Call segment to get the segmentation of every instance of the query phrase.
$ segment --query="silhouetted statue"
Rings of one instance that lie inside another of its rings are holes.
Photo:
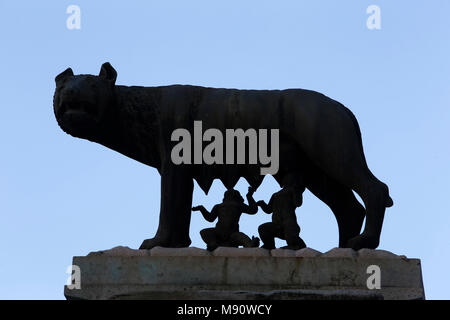
[[[293,174],[288,174],[283,178],[281,190],[272,195],[268,204],[261,200],[256,203],[265,213],[272,214],[272,222],[261,224],[258,229],[260,237],[263,242],[263,248],[268,249],[275,249],[275,237],[286,240],[287,246],[282,248],[297,250],[307,247],[304,241],[299,237],[300,229],[296,218],[295,209],[301,206],[302,202],[302,193],[306,190],[304,186],[300,184],[301,178]]]
[[[211,251],[220,246],[227,247],[258,247],[260,242],[258,238],[254,237],[250,238],[239,230],[239,221],[242,213],[253,215],[257,213],[258,208],[252,196],[255,190],[250,186],[247,197],[249,205],[246,205],[242,197],[238,191],[233,189],[227,190],[224,195],[223,202],[214,206],[210,213],[201,205],[192,208],[192,211],[200,211],[207,222],[213,222],[217,217],[218,221],[215,228],[202,229],[200,233],[202,238],[207,245],[207,249]]]
[[[264,179],[260,172],[261,164],[247,164],[231,165],[216,163],[212,165],[175,164],[171,158],[171,152],[177,142],[170,140],[175,129],[184,128],[194,136],[194,120],[202,121],[203,130],[214,128],[223,133],[227,129],[279,129],[279,170],[273,177],[279,182],[285,174],[300,170],[305,173],[304,185],[315,195],[329,206],[335,215],[339,229],[339,247],[376,248],[379,243],[385,209],[393,204],[386,185],[377,179],[370,171],[365,160],[359,127],[354,115],[340,103],[314,91],[299,89],[277,90],[253,90],[221,89],[184,85],[153,87],[131,87],[115,85],[117,73],[109,63],[104,63],[98,75],[74,75],[70,67],[57,76],[53,105],[56,118],[61,129],[74,136],[96,142],[157,169],[161,176],[161,203],[159,224],[155,237],[144,241],[139,248],[149,249],[155,246],[174,247],[185,247],[190,245],[189,231],[192,201],[193,178],[206,193],[216,177],[230,190],[242,176],[256,189]],[[353,190],[363,199],[366,209],[356,200]],[[360,233],[365,216],[366,222],[364,232]]]

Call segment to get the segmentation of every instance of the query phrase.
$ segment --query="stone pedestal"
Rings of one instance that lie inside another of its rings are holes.
[[[280,249],[270,251],[259,248],[244,249],[230,248],[219,248],[212,252],[196,248],[171,249],[158,247],[151,250],[133,250],[126,247],[117,247],[110,250],[95,252],[83,257],[73,257],[73,264],[80,268],[80,289],[65,287],[64,293],[67,299],[257,299],[425,299],[422,280],[420,260],[398,256],[387,251],[362,249],[358,251],[335,248],[323,254],[308,248],[296,251]],[[376,276],[379,276],[379,289],[369,289],[377,286]]]

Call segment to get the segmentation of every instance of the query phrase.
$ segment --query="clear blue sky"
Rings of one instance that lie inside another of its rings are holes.
[[[119,3],[110,1],[24,1],[0,0],[0,106],[0,298],[63,299],[63,286],[68,276],[65,272],[73,256],[121,245],[137,248],[142,240],[155,234],[159,212],[160,178],[157,171],[94,143],[72,138],[60,130],[54,118],[52,107],[55,76],[69,66],[77,73],[98,73],[102,62],[110,61],[118,72],[117,84],[154,86],[179,83],[219,87],[267,89],[304,88],[319,91],[343,103],[355,113],[361,127],[366,157],[373,172],[389,185],[395,206],[387,210],[380,248],[421,259],[427,298],[449,299],[450,235],[449,185],[450,89],[450,0],[418,1],[349,0],[345,1],[123,1]],[[297,210],[302,236],[308,246],[324,252],[338,245],[337,225],[331,211],[307,191],[303,206]],[[196,185],[193,204],[203,204],[208,208],[221,201],[225,188],[216,180],[208,197]],[[81,7],[81,30],[66,29],[66,9],[71,3]],[[241,218],[241,228],[249,234],[257,234],[257,226],[271,218],[260,211],[256,216]],[[381,7],[381,30],[368,30],[366,9],[371,3]],[[194,246],[205,247],[197,232],[210,225],[197,213],[193,213],[191,236]],[[254,198],[267,200],[279,187],[267,176]],[[240,180],[237,189],[246,192],[246,180]]]

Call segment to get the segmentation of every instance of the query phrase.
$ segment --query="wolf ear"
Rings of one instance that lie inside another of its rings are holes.
[[[106,79],[110,81],[114,84],[116,80],[117,76],[117,72],[116,71],[111,65],[109,62],[105,62],[101,67],[100,74],[99,72],[99,77],[105,78]]]
[[[67,68],[67,69],[55,77],[55,82],[57,83],[66,78],[74,75],[73,72],[71,68]]]

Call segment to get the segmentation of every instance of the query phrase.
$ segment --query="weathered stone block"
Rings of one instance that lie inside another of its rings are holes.
[[[313,257],[320,256],[322,253],[319,251],[309,248],[304,248],[299,250],[297,250],[295,256],[298,257]]]
[[[422,280],[420,259],[409,259],[381,250],[361,250],[357,252],[350,249],[333,249],[324,254],[309,248],[296,251],[278,249],[270,251],[259,248],[240,249],[236,248],[218,248],[213,253],[197,248],[183,248],[179,249],[155,248],[151,250],[134,250],[124,247],[117,247],[109,250],[92,253],[84,257],[73,257],[73,264],[79,266],[81,273],[81,289],[69,289],[66,285],[65,296],[69,299],[421,299],[425,298]],[[381,289],[369,289],[367,285],[369,276],[368,266],[379,266]]]
[[[155,247],[149,251],[151,256],[189,256],[193,257],[198,256],[209,256],[212,254],[211,253],[205,250],[198,248],[194,247],[182,248],[169,248],[159,247]]]
[[[296,252],[295,250],[283,249],[275,249],[270,251],[270,255],[273,257],[294,257],[296,256]]]
[[[269,257],[270,255],[270,251],[260,248],[248,248],[242,249],[244,248],[224,247],[219,247],[213,251],[213,255],[219,257],[227,257],[231,256],[238,257]]]

